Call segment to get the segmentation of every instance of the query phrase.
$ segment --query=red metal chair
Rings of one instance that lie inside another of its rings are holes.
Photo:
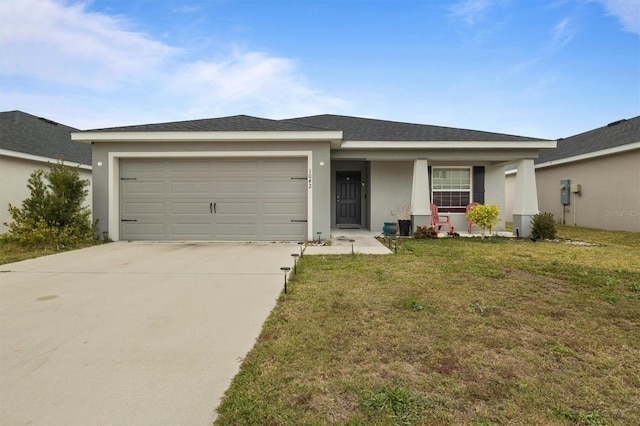
[[[476,202],[472,202],[466,206],[466,213],[470,213],[468,212],[474,207],[478,205],[480,205],[480,203]],[[474,224],[471,220],[467,219],[468,223],[468,232],[470,235],[472,231],[472,227]]]
[[[438,206],[433,203],[430,204],[431,216],[431,224],[436,230],[440,230],[440,226],[448,226],[451,231],[453,228],[449,216],[440,216],[438,213]]]

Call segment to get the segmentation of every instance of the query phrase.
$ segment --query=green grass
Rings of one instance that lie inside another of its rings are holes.
[[[49,247],[43,248],[25,247],[13,242],[7,242],[0,239],[0,265],[35,258],[52,254],[62,251],[63,250],[54,250]],[[82,244],[71,249],[76,249],[86,247],[93,244]],[[96,245],[103,242],[96,241]]]
[[[600,244],[587,246],[551,242],[492,238],[482,241],[475,239],[403,240],[396,256],[306,256],[298,262],[298,274],[289,282],[290,293],[280,297],[252,351],[247,356],[218,410],[217,425],[339,424],[354,425],[420,424],[491,425],[634,425],[640,417],[640,268],[638,257],[640,234],[560,227],[559,238]]]

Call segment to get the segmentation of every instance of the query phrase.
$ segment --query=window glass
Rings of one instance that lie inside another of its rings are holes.
[[[438,205],[439,211],[446,212],[464,212],[467,204],[471,202],[471,167],[434,167],[432,170],[432,199],[434,204]]]

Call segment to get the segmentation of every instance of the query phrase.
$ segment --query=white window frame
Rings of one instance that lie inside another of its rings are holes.
[[[469,203],[473,202],[473,166],[432,166],[431,183],[431,199],[435,200],[434,193],[439,192],[464,192],[469,194]],[[434,184],[436,171],[440,169],[450,170],[455,169],[465,169],[469,171],[469,189],[455,189],[451,188],[445,189],[435,189]],[[443,213],[447,213],[451,208],[455,208],[460,209],[467,206],[442,206],[438,205],[439,211],[441,208]]]

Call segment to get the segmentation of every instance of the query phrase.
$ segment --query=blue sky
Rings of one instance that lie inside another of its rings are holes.
[[[500,132],[553,139],[569,136],[640,114],[640,2],[636,0],[162,0],[1,0],[0,5],[0,111],[17,109],[82,129],[246,114],[269,118],[282,118],[331,113]]]

